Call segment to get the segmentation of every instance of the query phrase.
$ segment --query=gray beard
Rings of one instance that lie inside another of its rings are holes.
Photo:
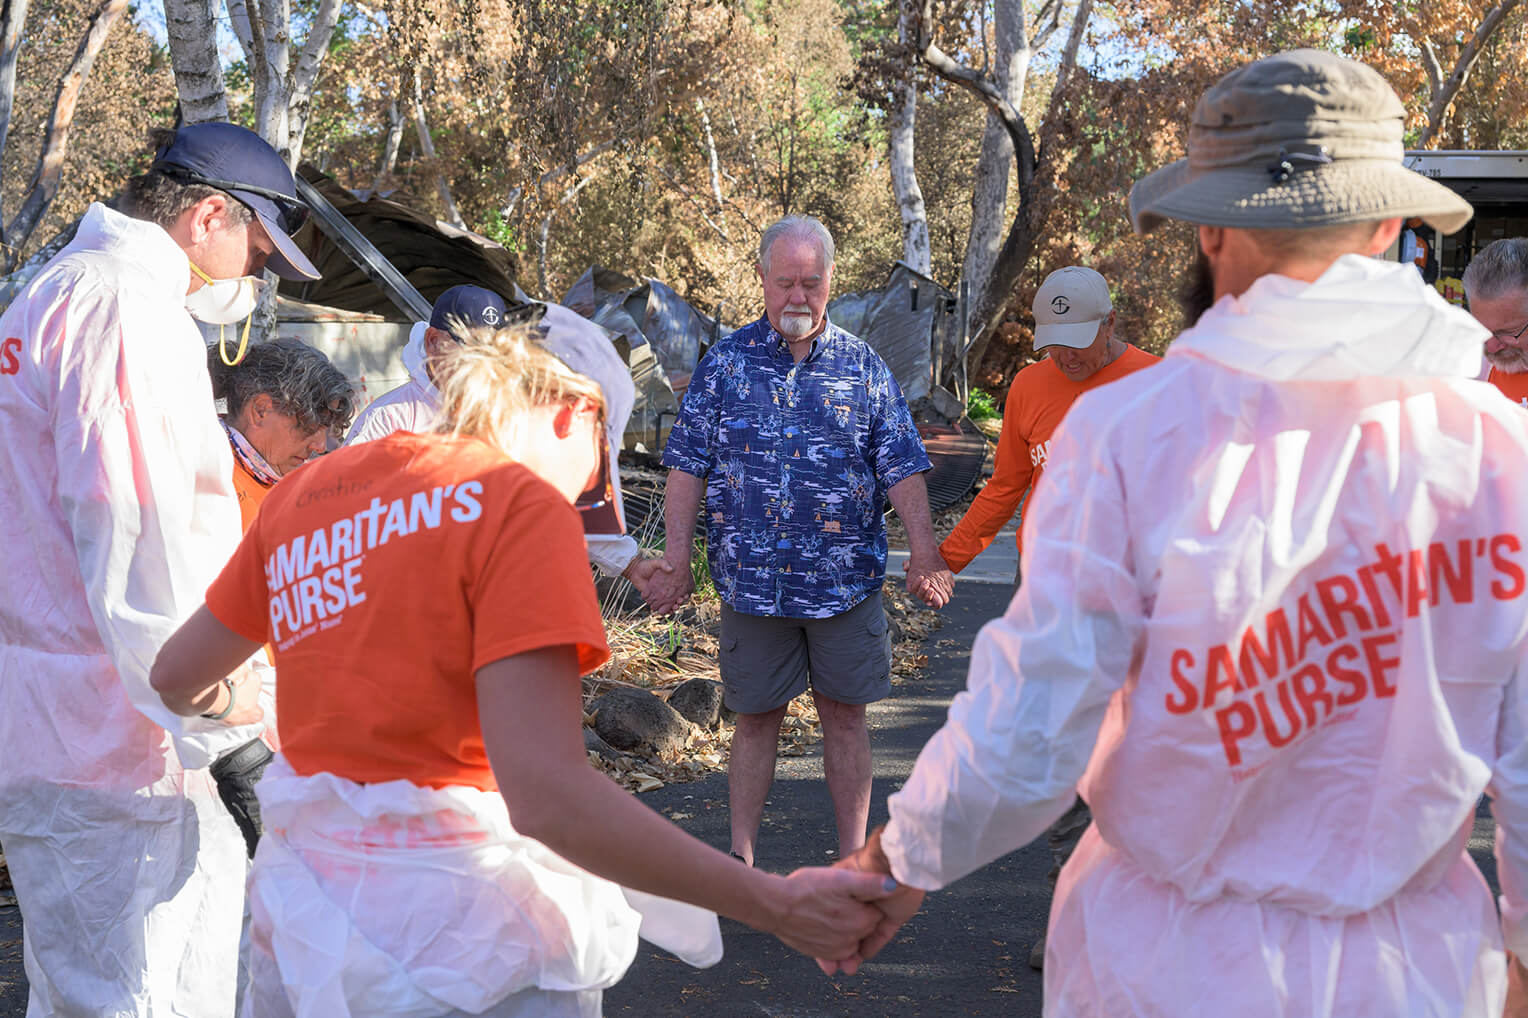
[[[1528,351],[1516,349],[1504,349],[1493,354],[1489,352],[1485,354],[1487,360],[1494,368],[1508,374],[1516,374],[1528,372]]]

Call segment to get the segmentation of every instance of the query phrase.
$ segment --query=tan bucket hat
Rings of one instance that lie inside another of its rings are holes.
[[[1280,53],[1243,66],[1220,79],[1197,103],[1189,132],[1187,157],[1148,174],[1133,186],[1128,202],[1136,232],[1146,233],[1170,218],[1203,225],[1256,229],[1308,228],[1398,217],[1419,217],[1445,235],[1461,229],[1473,215],[1471,206],[1451,190],[1402,166],[1405,109],[1387,82],[1373,68],[1331,53],[1307,49]]]

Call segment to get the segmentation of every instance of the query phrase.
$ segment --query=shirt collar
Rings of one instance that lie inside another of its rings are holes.
[[[825,350],[835,337],[838,330],[831,322],[827,320],[821,333],[815,338],[807,355],[802,361],[803,363],[813,361]],[[789,344],[768,320],[766,315],[763,321],[768,333],[771,350],[778,353],[790,354]]]

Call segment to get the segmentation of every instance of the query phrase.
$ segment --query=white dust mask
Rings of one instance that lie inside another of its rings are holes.
[[[193,263],[189,263],[192,271],[204,281],[204,285],[185,296],[185,307],[199,321],[220,325],[219,352],[225,364],[233,365],[242,360],[247,348],[251,319],[265,283],[263,279],[248,275],[226,279],[213,279]],[[238,352],[231,361],[228,357],[224,343],[222,327],[243,320],[245,324]]]

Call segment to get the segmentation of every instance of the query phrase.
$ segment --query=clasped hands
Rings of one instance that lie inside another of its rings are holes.
[[[911,554],[905,564],[907,591],[921,600],[930,608],[940,609],[953,598],[954,575],[938,552],[919,554]]]
[[[665,557],[645,558],[639,555],[627,567],[623,575],[633,584],[655,615],[670,614],[679,608],[694,590],[694,583],[688,561],[677,565]]]
[[[919,910],[925,892],[899,883],[889,874],[890,866],[881,850],[879,828],[862,849],[831,867],[799,869],[785,879],[786,891],[781,900],[782,917],[774,932],[786,945],[815,958],[822,971],[830,976],[840,971],[851,975],[889,943],[903,924]]]

